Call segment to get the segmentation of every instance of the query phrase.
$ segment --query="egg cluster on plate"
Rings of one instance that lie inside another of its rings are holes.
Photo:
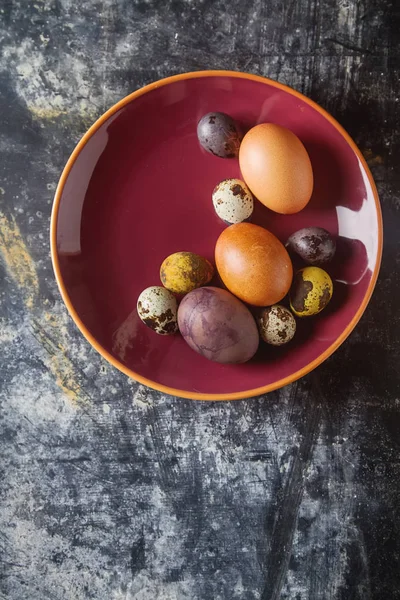
[[[225,179],[218,184],[212,193],[212,204],[216,213],[227,225],[215,244],[215,264],[221,281],[226,289],[210,285],[215,273],[213,265],[206,259],[192,252],[177,252],[167,257],[160,267],[161,286],[151,286],[141,293],[136,304],[139,318],[158,335],[171,335],[179,332],[190,347],[208,359],[223,363],[242,363],[251,359],[257,351],[260,339],[273,346],[280,346],[291,341],[296,333],[296,317],[308,317],[320,313],[327,305],[332,297],[333,285],[329,274],[321,267],[333,258],[336,248],[335,240],[329,232],[319,227],[303,228],[289,237],[285,246],[268,230],[250,222],[256,200],[279,214],[293,214],[303,209],[310,200],[313,189],[313,173],[310,158],[301,140],[290,130],[273,123],[259,124],[249,130],[243,138],[236,123],[228,114],[213,112],[203,116],[197,125],[197,135],[200,145],[207,151],[220,158],[238,157],[243,179]],[[294,274],[290,254],[299,256],[306,265]],[[288,295],[289,307],[279,304]]]

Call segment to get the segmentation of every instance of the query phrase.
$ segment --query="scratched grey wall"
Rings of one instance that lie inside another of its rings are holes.
[[[0,178],[0,427],[0,595],[10,600],[279,600],[367,600],[400,598],[400,429],[399,274],[400,144],[399,140],[400,10],[397,0],[247,0],[115,0],[0,0]],[[137,385],[107,365],[81,337],[67,315],[54,284],[49,256],[48,229],[52,198],[61,169],[80,136],[103,111],[126,94],[148,82],[178,72],[209,68],[241,69],[275,78],[305,93],[331,111],[356,139],[372,168],[382,199],[386,236],[383,266],[375,295],[359,326],[340,350],[313,374],[282,390],[258,399],[227,403],[200,403],[162,396]]]

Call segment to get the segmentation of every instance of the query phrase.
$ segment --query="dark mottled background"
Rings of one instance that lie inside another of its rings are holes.
[[[15,600],[277,600],[392,600],[400,597],[400,386],[399,317],[400,135],[400,4],[395,0],[103,0],[0,0],[0,146],[0,339],[1,451],[0,518],[0,597]],[[240,69],[272,77],[294,87],[323,105],[350,131],[369,162],[381,195],[385,225],[385,250],[380,278],[369,308],[351,338],[317,371],[295,384],[261,398],[228,403],[206,403],[173,399],[143,388],[110,367],[89,347],[68,317],[54,282],[49,255],[48,228],[53,193],[64,162],[85,130],[106,108],[142,85],[173,73],[206,68]]]

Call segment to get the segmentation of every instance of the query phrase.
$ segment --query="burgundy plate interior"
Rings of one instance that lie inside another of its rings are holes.
[[[57,220],[56,238],[59,264],[67,295],[84,325],[102,347],[126,367],[157,385],[180,389],[189,393],[220,394],[239,393],[272,384],[301,370],[327,350],[348,326],[362,303],[379,257],[379,219],[372,189],[366,171],[347,141],[327,118],[303,100],[266,82],[222,75],[175,81],[154,89],[134,99],[110,117],[88,140],[70,170],[62,193]],[[334,280],[334,295],[330,306],[318,317],[299,321],[298,334],[292,344],[280,349],[263,346],[253,360],[243,365],[222,365],[210,362],[190,349],[179,335],[168,337],[158,336],[142,324],[136,313],[137,296],[147,286],[160,285],[159,268],[165,256],[177,251],[193,251],[213,261],[215,242],[225,226],[214,213],[211,198],[212,189],[222,179],[240,176],[238,160],[216,158],[201,149],[196,139],[196,125],[201,116],[210,111],[224,111],[238,120],[245,129],[262,122],[274,122],[289,128],[299,136],[308,150],[314,170],[315,188],[310,204],[300,213],[289,216],[275,214],[257,202],[253,221],[269,229],[283,241],[293,232],[305,226],[319,225],[339,236],[337,258],[327,269]]]

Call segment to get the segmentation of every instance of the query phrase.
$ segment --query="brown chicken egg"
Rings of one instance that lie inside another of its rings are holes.
[[[239,153],[239,162],[243,178],[253,194],[266,206],[277,213],[286,214],[296,213],[303,209],[309,201],[313,190],[313,172],[309,156],[303,144],[297,136],[287,128],[271,123],[264,123],[251,128],[241,142]]]
[[[230,226],[223,231],[217,241],[215,252],[216,265],[220,276],[226,287],[236,296],[246,303],[257,306],[268,306],[278,303],[287,293],[291,285],[293,273],[292,264],[288,254],[282,243],[271,233],[260,226],[248,223],[238,223]]]

